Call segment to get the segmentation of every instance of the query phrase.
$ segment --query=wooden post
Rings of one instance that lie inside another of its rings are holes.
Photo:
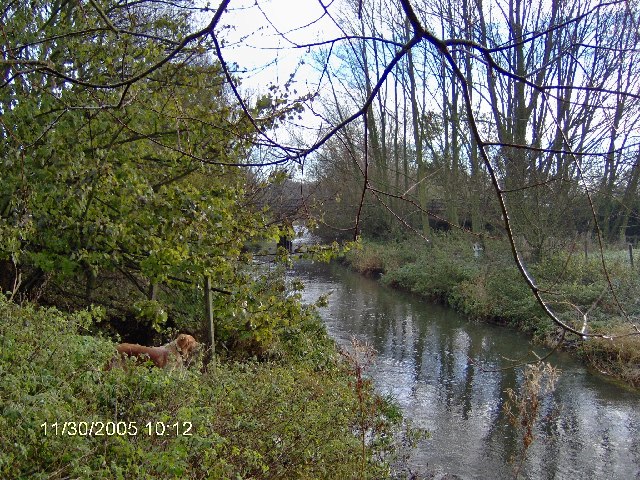
[[[585,261],[588,259],[588,238],[586,234],[585,233],[584,251]]]
[[[205,278],[205,290],[204,294],[205,298],[205,310],[209,328],[211,348],[211,367],[215,370],[215,330],[212,307],[212,300],[211,281],[208,275]]]
[[[156,300],[158,288],[158,284],[156,282],[152,281],[151,281],[149,286],[148,295],[148,299],[151,300]]]
[[[631,268],[634,268],[633,249],[633,247],[631,243],[628,244],[629,256],[630,260]]]

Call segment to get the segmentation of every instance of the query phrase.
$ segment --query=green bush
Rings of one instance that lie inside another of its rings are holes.
[[[465,314],[477,319],[504,321],[526,331],[542,335],[552,326],[526,284],[520,273],[514,265],[507,245],[493,240],[485,242],[485,251],[482,257],[474,258],[471,239],[463,236],[449,233],[434,235],[429,245],[422,241],[423,248],[415,248],[416,242],[380,244],[365,241],[357,256],[357,265],[368,265],[371,257],[378,259],[374,262],[385,272],[383,282],[388,285],[410,291],[425,297],[446,303]],[[556,280],[554,287],[574,300],[592,300],[601,293],[600,284],[587,283],[597,267],[592,262],[586,265],[572,258],[569,263],[564,256],[558,255],[530,267],[538,282],[547,285]],[[573,282],[556,283],[559,278],[570,278]],[[567,306],[559,306],[560,315]],[[568,317],[573,314],[567,311]]]
[[[491,291],[489,291],[487,284],[487,279],[485,275],[478,275],[455,286],[448,298],[451,306],[457,310],[467,315],[482,319],[487,319],[494,318],[496,311],[496,307],[494,303],[494,298]]]
[[[446,302],[454,287],[460,283],[473,277],[478,267],[472,253],[471,244],[458,236],[451,234],[435,235],[430,244],[421,239],[403,243],[395,242],[387,244],[378,244],[370,242],[364,242],[361,249],[346,259],[349,264],[359,272],[374,270],[370,265],[376,265],[374,269],[385,273],[384,282],[389,285],[407,290],[427,297]]]
[[[0,299],[0,445],[0,478],[26,479],[41,478],[215,478],[384,478],[389,470],[381,458],[390,446],[388,439],[398,414],[391,405],[373,394],[370,384],[357,393],[354,373],[336,354],[318,322],[290,333],[281,340],[290,351],[285,362],[219,364],[215,371],[202,374],[196,370],[163,370],[143,365],[105,371],[104,366],[116,351],[110,341],[82,334],[101,311],[64,314],[54,309],[41,309],[28,305],[20,307]],[[102,430],[104,435],[88,434],[89,425],[114,425],[119,422],[120,432]],[[359,430],[366,428],[366,445],[360,441]],[[305,337],[309,333],[323,337],[318,341]],[[362,404],[376,405],[375,409],[361,409]],[[360,416],[367,411],[366,423]]]
[[[354,270],[364,275],[370,275],[379,273],[385,270],[385,257],[384,246],[372,243],[368,243],[364,245],[360,245],[356,248],[351,249],[346,255],[345,260]]]
[[[492,317],[505,319],[510,323],[524,330],[533,331],[537,328],[540,319],[544,318],[544,313],[519,271],[514,267],[506,269],[492,271],[487,280],[488,288],[495,302],[492,311]]]

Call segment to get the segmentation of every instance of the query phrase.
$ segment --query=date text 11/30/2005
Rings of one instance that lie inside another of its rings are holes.
[[[134,436],[138,435],[159,436],[192,436],[193,424],[188,421],[163,422],[159,421],[151,421],[139,425],[134,421],[130,422],[120,421],[116,422],[110,421],[105,422],[101,421],[66,421],[64,422],[44,422],[40,426],[45,436],[49,435],[74,436]]]

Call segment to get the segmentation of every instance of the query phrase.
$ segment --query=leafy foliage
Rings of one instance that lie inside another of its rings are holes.
[[[41,67],[26,72],[9,66],[4,86],[0,91],[0,107],[3,117],[0,133],[3,174],[0,181],[0,260],[15,263],[19,272],[84,277],[88,296],[101,271],[125,268],[139,272],[150,282],[165,282],[173,276],[192,281],[208,274],[223,284],[233,284],[235,265],[245,241],[253,236],[276,237],[277,227],[266,227],[265,211],[252,209],[244,199],[246,176],[244,170],[233,165],[243,164],[252,140],[251,129],[240,110],[232,109],[220,66],[206,57],[204,39],[140,80],[114,88],[96,89],[95,85],[111,85],[154,66],[165,57],[170,42],[145,40],[179,38],[188,28],[190,19],[171,8],[154,5],[124,6],[117,2],[101,3],[122,33],[118,36],[106,28],[97,5],[55,4],[43,1],[31,5],[13,4],[4,14],[12,37],[7,39],[9,51],[21,64],[51,63],[57,74]],[[32,284],[24,281],[21,288],[28,294]]]
[[[115,351],[112,342],[83,334],[102,313],[98,311],[64,314],[54,309],[22,308],[0,299],[0,374],[4,380],[0,385],[0,477],[5,478],[46,478],[67,476],[89,478],[383,478],[389,472],[381,456],[390,450],[389,435],[398,419],[397,410],[381,399],[377,399],[368,383],[360,383],[357,391],[352,386],[357,380],[350,366],[340,361],[317,318],[300,327],[298,342],[288,343],[287,362],[224,364],[204,375],[192,369],[169,371],[139,366],[103,371],[103,367]],[[87,435],[79,431],[62,433],[63,423],[122,422],[123,428],[137,427],[137,434]],[[363,444],[354,433],[364,425],[369,441]],[[182,435],[188,426],[192,435]],[[43,424],[49,425],[45,436]]]
[[[251,204],[255,188],[267,188],[277,175],[261,186],[252,185],[250,172],[241,166],[249,156],[255,133],[241,109],[232,106],[230,90],[219,64],[206,55],[211,42],[205,36],[170,58],[166,55],[193,26],[186,9],[144,1],[132,5],[115,2],[75,4],[44,1],[9,5],[2,13],[7,31],[6,48],[15,63],[8,64],[0,96],[0,155],[3,174],[0,178],[0,286],[4,292],[17,289],[18,299],[38,297],[43,280],[48,280],[44,301],[72,309],[96,303],[106,306],[107,321],[100,326],[105,330],[160,332],[173,328],[200,333],[199,338],[206,338],[201,303],[203,278],[208,275],[226,295],[218,295],[214,304],[218,341],[237,359],[272,355],[309,317],[293,296],[286,295],[281,275],[259,276],[251,271],[251,256],[244,252],[244,245],[254,238],[278,238],[280,228],[265,208]],[[35,66],[30,71],[19,68],[25,63]],[[105,26],[105,11],[113,24]],[[269,119],[263,128],[274,125]]]

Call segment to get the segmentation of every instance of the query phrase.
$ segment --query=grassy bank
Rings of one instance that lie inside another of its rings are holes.
[[[356,357],[340,358],[318,319],[311,313],[300,325],[300,331],[287,344],[278,361],[265,362],[221,363],[214,372],[201,373],[199,369],[168,371],[142,366],[104,371],[103,367],[115,352],[113,343],[96,335],[94,326],[103,314],[98,310],[66,314],[55,309],[13,305],[0,296],[0,478],[26,479],[85,478],[241,479],[322,478],[385,478],[390,472],[388,467],[391,432],[400,417],[396,408],[373,393],[370,383],[363,379]]]
[[[363,274],[381,274],[381,281],[390,286],[413,292],[432,300],[444,303],[474,319],[503,323],[531,333],[536,340],[552,345],[558,341],[561,331],[542,311],[516,268],[506,243],[496,240],[485,241],[483,254],[476,259],[473,249],[473,240],[462,236],[445,234],[434,237],[430,245],[420,240],[382,243],[364,242],[361,248],[350,251],[344,259],[350,267]],[[600,254],[577,253],[575,245],[567,245],[548,254],[539,261],[527,259],[527,267],[545,293],[545,298],[563,321],[579,330],[583,327],[586,315],[588,333],[627,334],[635,329],[629,320],[640,314],[640,276],[637,269],[632,269],[623,251],[606,251],[605,258],[608,274],[615,291],[615,296],[608,290],[609,282],[603,272]],[[602,339],[579,340],[575,338],[567,338],[578,354],[589,364],[636,387],[640,386],[640,337],[632,336],[614,340]],[[627,317],[621,314],[619,305],[623,307]]]

